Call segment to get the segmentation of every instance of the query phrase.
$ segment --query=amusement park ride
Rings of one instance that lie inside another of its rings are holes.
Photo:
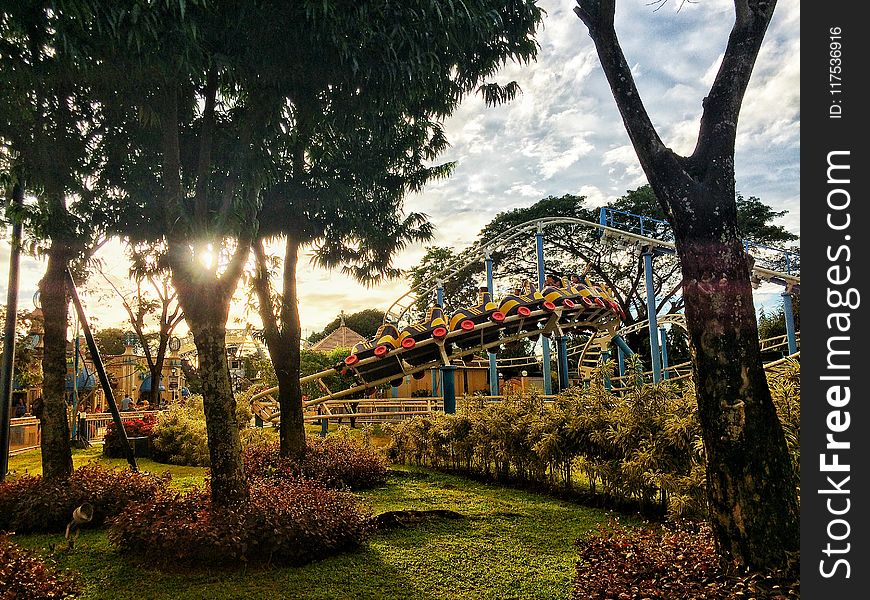
[[[355,345],[345,361],[319,373],[302,378],[301,383],[317,383],[324,395],[304,402],[306,408],[317,406],[321,415],[334,415],[329,407],[348,403],[346,398],[383,384],[397,385],[407,376],[422,378],[428,372],[440,371],[444,412],[456,412],[454,372],[467,359],[484,351],[488,352],[490,396],[498,396],[498,369],[536,364],[536,357],[499,360],[496,355],[501,345],[528,338],[541,340],[544,396],[552,395],[550,341],[554,342],[559,390],[568,388],[572,371],[581,379],[588,379],[594,370],[611,358],[611,349],[615,347],[619,376],[604,382],[608,387],[625,378],[625,359],[633,354],[624,336],[648,328],[651,353],[651,370],[645,374],[654,382],[689,377],[689,364],[669,366],[664,325],[686,328],[683,314],[656,315],[653,267],[656,256],[675,253],[674,243],[667,239],[667,222],[608,208],[600,208],[599,223],[568,217],[551,217],[532,220],[516,226],[491,239],[471,246],[433,277],[409,289],[388,308],[383,324],[373,339]],[[572,276],[572,281],[546,285],[544,247],[546,228],[565,224],[594,228],[601,243],[612,242],[636,249],[643,258],[648,319],[620,328],[625,317],[608,287],[584,277]],[[787,348],[787,358],[799,358],[799,337],[794,326],[791,293],[799,293],[798,255],[794,252],[747,243],[745,247],[753,259],[752,283],[769,282],[782,285],[787,335],[761,341],[762,349]],[[496,301],[493,279],[493,253],[514,241],[534,235],[537,264],[537,286],[518,289]],[[443,283],[483,257],[487,280],[476,305],[458,309],[448,316],[444,311]],[[250,398],[255,415],[263,421],[275,423],[281,417],[274,396],[278,388],[270,388]],[[323,380],[337,373],[352,374],[357,383],[342,390],[330,390]],[[409,323],[411,310],[422,299],[434,297],[435,301],[422,321]],[[568,346],[569,334],[586,334],[576,345]],[[767,365],[774,369],[783,359]]]

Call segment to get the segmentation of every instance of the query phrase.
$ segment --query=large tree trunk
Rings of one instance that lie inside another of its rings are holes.
[[[280,413],[280,452],[283,457],[300,458],[304,455],[306,447],[301,388],[300,384],[301,326],[298,309],[296,273],[298,258],[299,242],[291,237],[286,242],[283,270],[283,287],[282,302],[278,310],[278,318],[274,316],[269,284],[265,268],[265,256],[261,247],[255,247],[258,263],[258,276],[254,281],[259,299],[259,309],[264,325],[265,340],[272,360],[279,386],[278,400]]]
[[[41,419],[41,442],[43,477],[50,479],[65,479],[73,473],[67,405],[65,399],[65,383],[67,371],[67,346],[68,300],[66,284],[66,274],[70,253],[68,247],[64,243],[54,242],[49,252],[47,270],[40,284],[40,296],[44,319],[44,350],[42,362],[43,376],[42,394],[43,408]]]
[[[704,209],[691,212],[675,209],[674,227],[684,280],[683,291],[701,426],[704,433],[708,492],[713,526],[724,557],[738,560],[750,568],[763,568],[780,563],[787,553],[797,551],[799,538],[799,511],[796,498],[797,480],[763,369],[759,347],[757,325],[750,281],[750,263],[737,233],[733,187],[721,181],[714,192],[701,185],[696,192],[700,197],[669,199],[672,203]]]
[[[780,424],[773,405],[760,358],[748,262],[738,237],[734,175],[734,150],[740,109],[758,53],[776,4],[775,0],[743,0],[735,2],[735,22],[719,69],[704,103],[697,144],[692,156],[680,157],[664,145],[645,109],[614,29],[615,2],[611,0],[578,0],[575,12],[588,28],[627,131],[654,192],[673,225],[683,276],[683,290],[701,425],[707,457],[708,494],[714,530],[723,557],[755,570],[785,566],[790,552],[799,550],[799,516],[797,506],[797,484]]]
[[[179,300],[183,308],[196,345],[203,395],[211,469],[211,495],[213,503],[224,506],[248,498],[248,489],[241,456],[241,443],[236,413],[236,402],[231,387],[231,381],[226,354],[226,325],[229,309],[229,300],[216,283],[204,282],[194,286],[188,281],[178,281],[176,277],[174,282],[179,292]]]

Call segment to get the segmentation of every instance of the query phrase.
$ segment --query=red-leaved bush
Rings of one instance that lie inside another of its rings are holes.
[[[110,522],[109,539],[123,553],[135,556],[150,564],[215,566],[243,562],[301,564],[358,547],[368,535],[370,516],[351,493],[329,490],[313,482],[276,479],[253,478],[249,480],[250,494],[249,501],[226,507],[211,506],[209,489],[197,489],[182,496],[163,495],[152,502],[132,504]]]
[[[156,424],[156,417],[152,414],[139,419],[124,420],[123,423],[127,438],[140,437],[151,437],[153,431]],[[108,457],[121,458],[126,456],[124,447],[113,420],[107,424],[104,440],[103,454]]]
[[[670,528],[626,528],[612,524],[608,527],[602,527],[597,535],[577,542],[580,557],[573,584],[573,599],[578,600],[688,600],[693,599],[716,600],[734,600],[753,597],[757,600],[785,600],[800,597],[799,579],[796,573],[745,574],[726,572],[719,560],[710,528],[706,524],[692,527],[688,524]]]
[[[71,477],[66,480],[55,481],[45,480],[39,476],[23,476],[0,483],[0,529],[22,533],[42,531],[53,532],[62,532],[70,521],[74,509],[87,502],[94,506],[94,514],[89,526],[100,525],[108,518],[121,512],[129,502],[151,501],[166,487],[167,479],[119,469],[108,469],[95,465],[87,465],[75,470]]]
[[[75,598],[77,594],[77,588],[74,578],[69,574],[59,572],[46,566],[35,554],[12,543],[6,535],[0,533],[0,599],[22,599],[33,600]]]
[[[351,439],[340,436],[333,436],[325,438],[308,438],[305,457],[301,462],[281,457],[278,442],[263,444],[252,444],[245,449],[243,458],[246,474],[250,477],[259,477],[297,479],[302,478],[315,480],[332,489],[368,489],[384,484],[387,477],[387,462],[378,452]]]

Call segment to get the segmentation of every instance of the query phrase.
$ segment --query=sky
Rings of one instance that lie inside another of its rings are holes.
[[[600,206],[646,183],[584,24],[573,14],[574,0],[540,0],[547,14],[537,36],[540,47],[536,61],[526,65],[508,64],[495,79],[500,82],[518,81],[523,94],[504,106],[486,107],[479,96],[469,96],[444,124],[450,147],[440,159],[458,163],[453,175],[406,199],[406,210],[426,213],[437,228],[432,244],[463,249],[473,242],[481,228],[500,212],[533,204],[545,196],[586,195],[589,206]],[[679,154],[690,154],[695,144],[702,102],[717,71],[734,18],[733,2],[725,0],[669,1],[660,6],[645,0],[624,0],[617,5],[616,29],[647,110],[664,143]],[[737,190],[746,196],[756,196],[776,210],[790,211],[777,222],[799,236],[800,42],[800,9],[798,0],[780,0],[761,50],[740,114],[735,162]],[[401,280],[366,289],[338,273],[312,268],[304,256],[299,269],[300,312],[304,335],[321,329],[341,311],[350,313],[367,308],[385,309],[408,288]],[[85,293],[86,308],[100,326],[123,326],[124,314],[119,305]],[[19,307],[29,309],[45,264],[31,258],[22,258]],[[99,252],[112,276],[122,280],[128,271],[120,244],[109,243]],[[781,288],[764,285],[756,294],[756,306],[775,307]],[[423,245],[409,248],[396,258],[395,265],[410,269],[425,253]],[[6,298],[9,245],[0,240],[0,294]],[[256,315],[246,315],[240,302],[232,311],[230,327],[248,320],[259,325]]]

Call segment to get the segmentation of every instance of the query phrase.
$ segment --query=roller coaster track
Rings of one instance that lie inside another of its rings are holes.
[[[450,343],[453,338],[468,335],[468,330],[452,330],[442,339],[427,339],[415,344],[416,351],[432,343],[438,347],[438,358],[422,364],[411,365],[401,359],[406,348],[398,347],[385,357],[372,356],[361,360],[352,366],[360,382],[343,390],[331,391],[324,380],[345,370],[340,365],[299,379],[301,384],[316,383],[323,392],[322,396],[302,403],[305,408],[319,406],[327,415],[331,414],[328,401],[341,399],[386,383],[438,367],[463,362],[465,357],[509,343],[530,337],[560,335],[569,330],[592,332],[590,338],[581,350],[580,368],[582,374],[585,362],[590,364],[597,349],[599,357],[602,345],[616,334],[619,318],[606,310],[583,311],[577,318],[568,322],[560,322],[563,310],[561,306],[554,311],[539,309],[526,316],[514,315],[499,323],[484,322],[475,325],[473,331],[480,334],[480,342],[471,347],[453,348]],[[402,294],[386,311],[384,321],[398,325],[409,318],[409,310],[422,298],[430,297],[436,290],[440,282],[450,279],[498,249],[519,238],[555,225],[580,225],[600,231],[603,239],[611,239],[630,246],[655,249],[664,253],[675,253],[675,243],[626,230],[574,217],[546,217],[522,223],[488,240],[473,244],[439,272]],[[281,418],[274,397],[279,388],[274,387],[254,395],[250,400],[254,413],[265,421],[274,422]],[[755,265],[751,274],[755,281],[769,281],[792,287],[800,286],[799,276]],[[373,380],[361,376],[361,368],[377,361],[387,364],[391,361],[397,361],[395,373]],[[484,333],[494,328],[510,331],[517,329],[516,333],[500,335],[498,339],[484,343]],[[543,319],[543,327],[524,332],[521,325],[524,319]]]
[[[676,253],[675,243],[668,241],[582,219],[570,217],[546,217],[525,222],[485,241],[473,244],[445,267],[430,278],[411,288],[394,301],[386,311],[385,322],[400,323],[419,299],[431,296],[437,288],[438,282],[448,280],[491,253],[516,239],[555,225],[580,225],[601,231],[604,237],[618,240],[629,245],[655,248],[668,253]],[[754,281],[769,281],[789,286],[799,286],[800,280],[799,276],[755,265],[752,274]],[[768,251],[768,248],[747,243],[747,249],[760,248]]]
[[[410,350],[400,346],[383,358],[374,356],[363,359],[353,365],[352,369],[358,373],[365,371],[361,368],[376,362],[397,361],[396,372],[384,377],[368,380],[362,375],[359,383],[339,391],[331,391],[323,379],[341,373],[342,367],[338,366],[301,378],[300,384],[315,383],[323,390],[324,396],[302,403],[304,408],[320,405],[329,414],[329,407],[326,402],[339,399],[412,375],[445,365],[464,364],[465,357],[508,343],[530,337],[560,335],[569,331],[616,331],[620,317],[597,306],[581,312],[572,320],[565,322],[563,318],[564,307],[558,307],[554,310],[538,309],[525,316],[517,314],[507,317],[500,323],[486,322],[476,324],[473,330],[458,329],[451,331],[442,339],[430,338],[417,343],[414,349],[418,350],[434,344],[438,350],[438,358],[418,365],[411,365],[402,360],[402,354]],[[274,422],[280,417],[273,395],[279,390],[276,386],[254,395],[250,400],[254,413],[265,421]],[[479,333],[482,340],[485,333],[495,328],[509,331],[520,327],[516,333],[503,335],[497,339],[486,343],[476,343],[471,347],[454,347],[450,342],[461,336],[468,336],[471,332]],[[521,329],[524,320],[533,321],[544,318],[542,327],[526,331]]]

